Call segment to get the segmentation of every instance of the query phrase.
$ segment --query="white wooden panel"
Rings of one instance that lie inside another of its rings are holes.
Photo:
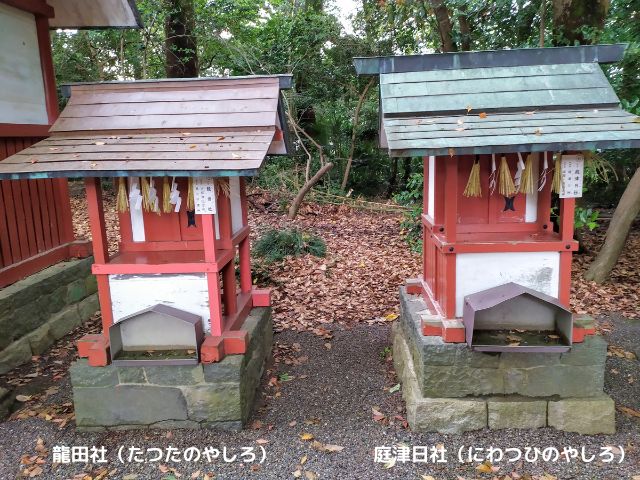
[[[135,242],[144,242],[146,238],[144,226],[144,218],[142,204],[142,198],[140,190],[139,177],[129,177],[129,207],[132,232],[132,240]]]
[[[435,156],[429,156],[428,179],[428,191],[427,214],[432,218],[430,219],[435,219]]]
[[[560,257],[558,252],[506,252],[504,253],[465,253],[456,255],[456,317],[461,317],[463,313],[463,302],[465,296],[507,283],[513,282],[557,298],[559,291],[559,277]]]
[[[232,228],[233,234],[237,233],[243,226],[242,212],[242,208],[240,190],[240,181],[239,177],[229,177],[230,195],[231,204],[232,224]]]
[[[55,16],[49,22],[51,27],[56,28],[118,27],[136,27],[138,24],[134,13],[128,0],[48,0],[47,3],[53,7]]]
[[[538,188],[539,174],[539,164],[540,154],[534,153],[532,156],[532,173],[535,188],[533,194],[526,194],[525,211],[525,222],[532,223],[537,221]]]
[[[23,124],[48,124],[45,94],[38,43],[35,17],[31,14],[6,5],[0,2],[0,123]]]
[[[204,330],[210,332],[210,317],[207,282],[205,274],[154,274],[152,275],[109,275],[109,282],[114,322],[118,321],[127,316],[157,304],[164,304],[199,315],[203,318]]]

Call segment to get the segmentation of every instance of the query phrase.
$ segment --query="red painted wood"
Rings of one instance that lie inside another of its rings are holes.
[[[51,42],[48,19],[42,16],[36,16],[36,25],[38,42],[43,79],[45,91],[46,105],[49,123],[53,124],[59,115],[57,91],[52,55]]]
[[[435,157],[435,172],[434,183],[435,187],[434,198],[434,225],[437,227],[444,225],[445,186],[446,169],[445,166],[448,157]]]
[[[471,170],[475,161],[475,155],[462,155],[457,157],[458,165],[458,182],[457,186],[458,192],[457,200],[458,204],[458,214],[457,219],[459,232],[464,225],[485,225],[489,223],[490,196],[488,190],[489,178],[491,162],[491,155],[480,155],[480,177],[482,192],[482,197],[465,197],[463,194],[467,184]]]
[[[12,181],[2,181],[3,191],[3,200],[7,217],[7,223],[9,242],[11,253],[11,263],[16,263],[22,260],[20,249],[16,216],[15,212],[13,187]]]
[[[113,323],[113,314],[110,289],[109,280],[109,275],[102,275],[98,274],[96,277],[99,301],[101,309],[102,331],[103,336],[108,339],[109,335],[109,328]]]
[[[219,275],[218,273],[207,273],[207,280],[209,296],[210,322],[211,326],[211,336],[221,336],[224,329],[224,324],[221,297],[221,293]]]
[[[225,316],[225,332],[231,332],[229,331],[237,330],[241,328],[252,307],[256,306],[253,300],[253,296],[251,292],[242,293],[237,296],[237,301],[238,309],[234,314]]]
[[[226,315],[230,316],[236,313],[238,309],[237,303],[237,298],[235,270],[235,266],[234,262],[229,262],[222,270],[223,294],[222,300],[225,314]]]
[[[442,307],[446,318],[456,318],[456,255],[448,255],[444,254],[444,267],[445,269],[443,273],[446,278],[446,291],[444,300]]]
[[[568,309],[570,305],[571,271],[572,257],[572,251],[564,251],[560,253],[559,285],[559,294],[558,298]]]
[[[242,176],[240,179],[240,194],[242,210],[242,222],[244,226],[234,237],[234,243],[242,236],[242,240],[238,243],[240,278],[240,287],[241,293],[247,293],[252,291],[252,279],[250,253],[250,241],[249,237],[250,229],[248,225],[248,214],[246,188],[246,181]]]
[[[559,220],[560,224],[560,233],[563,241],[572,241],[574,236],[574,226],[575,204],[575,198],[567,198],[563,199],[560,199],[560,216]]]
[[[2,2],[17,9],[28,12],[33,14],[37,17],[42,16],[50,18],[54,18],[54,9],[45,2],[45,0],[2,0]]]
[[[28,257],[20,261],[11,263],[0,270],[0,289],[23,279],[31,274],[41,270],[59,262],[69,258],[69,245],[65,244],[36,255]]]
[[[47,137],[50,125],[28,124],[12,124],[0,123],[0,137],[12,138],[25,137]]]
[[[212,263],[216,262],[219,241],[216,237],[215,226],[215,215],[208,214],[204,215],[199,215],[202,226],[204,253],[204,257],[206,262]]]
[[[457,191],[458,181],[458,168],[457,157],[446,157],[446,166],[444,188],[444,234],[449,242],[456,242],[456,236],[458,209],[458,195]]]
[[[32,256],[38,253],[38,249],[35,231],[33,209],[33,205],[30,197],[29,180],[20,180],[19,182],[21,187],[22,199],[25,222],[27,239],[27,243],[29,251],[29,256]]]
[[[108,245],[102,197],[102,191],[100,182],[100,178],[87,178],[85,181],[88,213],[90,222],[90,228],[92,236],[93,251],[96,264],[105,264],[109,261]]]

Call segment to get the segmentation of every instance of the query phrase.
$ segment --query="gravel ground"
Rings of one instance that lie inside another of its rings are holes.
[[[73,422],[60,430],[56,424],[39,418],[0,422],[0,479],[12,479],[18,477],[21,455],[35,455],[37,438],[43,438],[47,451],[42,473],[35,478],[58,479],[81,479],[86,472],[92,480],[101,472],[106,475],[97,478],[142,479],[204,478],[205,473],[216,479],[271,479],[294,478],[294,472],[306,479],[419,479],[429,474],[436,479],[500,478],[514,471],[521,475],[508,478],[532,478],[549,473],[562,480],[571,479],[618,480],[640,475],[638,444],[640,440],[639,419],[618,413],[617,420],[618,434],[589,437],[543,429],[535,431],[479,431],[458,436],[413,433],[403,427],[404,412],[399,392],[390,393],[388,389],[396,383],[386,347],[390,345],[388,325],[374,325],[345,330],[337,328],[332,339],[327,340],[308,333],[285,332],[275,336],[278,363],[270,366],[263,380],[256,412],[248,429],[236,434],[202,430],[138,431],[99,433],[77,433]],[[497,463],[498,472],[490,474],[479,473],[475,467],[480,463],[460,464],[455,458],[459,447],[578,447],[584,446],[592,453],[606,445],[623,446],[627,456],[622,464],[564,462],[548,463]],[[115,459],[119,446],[152,447],[184,449],[193,446],[225,447],[232,453],[238,453],[241,447],[265,447],[266,459],[262,465],[222,462],[189,464],[179,463],[133,464],[122,465]],[[610,358],[607,373],[606,391],[620,404],[638,410],[640,403],[638,360]],[[398,463],[390,469],[373,461],[374,447],[395,444],[417,446],[442,444],[447,450],[448,464],[424,464]],[[105,446],[108,451],[109,467],[74,464],[51,469],[51,447],[55,445],[80,446]],[[615,328],[609,340],[614,344],[630,350],[640,345],[640,322],[614,319]],[[47,402],[64,403],[71,399],[67,377],[59,381],[60,392],[47,398]],[[345,447],[342,451],[329,453],[315,449],[312,440],[304,441],[299,436],[304,433],[312,434],[318,442]],[[371,407],[376,408],[385,418],[374,421]],[[283,379],[286,373],[291,380],[269,383],[271,377]]]

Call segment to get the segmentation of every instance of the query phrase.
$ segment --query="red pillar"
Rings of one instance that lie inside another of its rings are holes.
[[[559,217],[561,241],[565,243],[565,250],[560,252],[559,287],[559,299],[565,306],[569,307],[570,299],[571,272],[572,254],[571,245],[573,241],[574,229],[575,198],[560,199],[560,219]]]

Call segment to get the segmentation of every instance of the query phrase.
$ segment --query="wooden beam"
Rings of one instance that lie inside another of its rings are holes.
[[[40,16],[48,18],[52,18],[55,16],[54,9],[45,2],[45,0],[0,0],[0,2],[17,9],[31,13],[37,16]]]

